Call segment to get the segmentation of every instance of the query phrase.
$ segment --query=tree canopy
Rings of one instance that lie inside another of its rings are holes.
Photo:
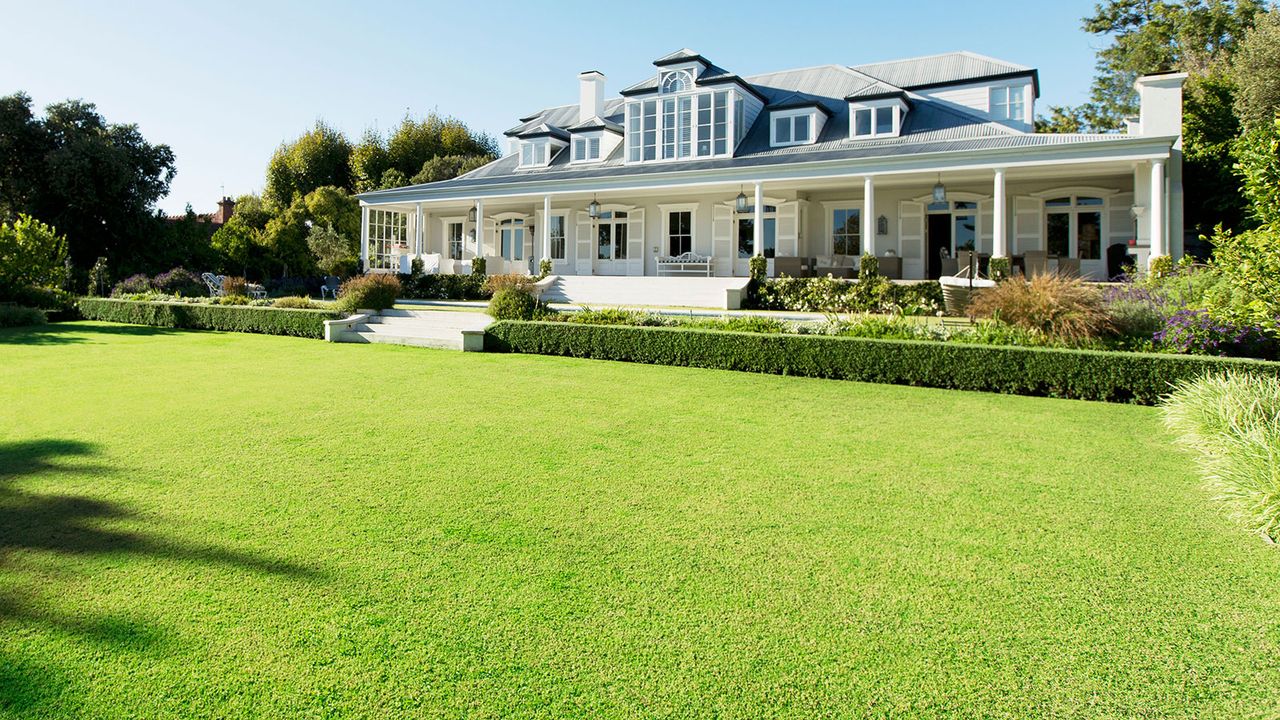
[[[473,131],[460,120],[431,113],[419,121],[408,116],[386,137],[373,130],[367,131],[352,153],[352,174],[355,180],[355,190],[359,192],[403,185],[425,173],[434,179],[448,179],[457,175],[462,168],[472,169],[498,158],[498,142],[486,133]]]
[[[313,127],[294,141],[284,143],[275,151],[268,164],[263,200],[279,208],[288,207],[296,197],[305,196],[320,186],[333,186],[351,189],[351,167],[352,146],[343,133],[318,120]]]

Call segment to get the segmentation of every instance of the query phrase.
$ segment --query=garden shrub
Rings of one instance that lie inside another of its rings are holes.
[[[486,273],[486,260],[482,257],[477,257],[472,259],[472,274],[483,277]]]
[[[793,331],[791,325],[776,319],[758,316],[726,316],[711,318],[673,318],[679,326],[683,327],[742,332],[763,333],[781,333]]]
[[[868,254],[861,257],[859,265],[859,279],[865,282],[879,277],[878,258],[874,255]]]
[[[103,257],[98,257],[88,273],[88,294],[92,296],[102,296],[108,293],[109,279],[109,272],[107,258]]]
[[[539,309],[539,304],[537,300],[531,293],[513,286],[508,286],[497,291],[489,302],[488,314],[497,320],[532,320]]]
[[[1180,353],[1261,358],[1270,359],[1276,357],[1277,341],[1260,326],[1241,324],[1222,318],[1215,318],[1209,311],[1200,309],[1180,309],[1166,319],[1163,327],[1152,338],[1158,348]]]
[[[335,308],[344,312],[352,312],[362,309],[368,309],[378,311],[393,307],[400,296],[402,287],[397,276],[390,274],[372,273],[355,277],[344,282],[340,287]]]
[[[238,306],[248,306],[253,301],[250,297],[241,294],[239,295],[225,295],[210,299],[211,304],[217,305]],[[155,300],[162,298],[143,298]]]
[[[1028,280],[1009,280],[975,294],[969,305],[969,313],[975,317],[996,319],[1041,335],[1053,342],[1068,345],[1084,344],[1113,332],[1111,320],[1105,309],[1101,293],[1083,280],[1054,274],[1042,274]]]
[[[752,255],[749,261],[749,276],[752,281],[761,282],[767,279],[767,259],[761,255]]]
[[[312,301],[309,297],[301,296],[287,296],[274,299],[270,306],[278,308],[307,309],[314,309],[322,306]]]
[[[1007,257],[992,257],[989,262],[989,275],[992,280],[1001,280],[1008,279],[1011,275],[1011,259]]]
[[[485,276],[472,274],[459,275],[449,274],[440,274],[408,275],[402,274],[398,276],[402,284],[401,297],[411,299],[481,300],[490,298],[491,294],[485,290]]]
[[[1174,262],[1171,256],[1163,255],[1151,259],[1149,265],[1149,274],[1154,278],[1158,279],[1163,278],[1173,273],[1175,268]]]
[[[1280,379],[1233,372],[1213,375],[1181,383],[1164,403],[1166,424],[1178,435],[1180,443],[1195,453],[1203,473],[1222,499],[1231,503],[1235,513],[1250,529],[1263,533],[1273,541],[1280,539]]]
[[[176,267],[167,272],[161,274],[152,279],[152,287],[162,293],[169,295],[188,297],[207,296],[208,292],[207,284],[197,275],[180,267]]]
[[[553,262],[549,259],[545,258],[539,261],[539,280],[543,279],[552,274],[553,270]]]
[[[61,287],[67,279],[67,242],[65,236],[59,235],[54,228],[26,214],[20,214],[14,222],[0,222],[0,299],[12,299],[13,294],[27,287]]]
[[[120,281],[112,288],[111,297],[118,297],[145,293],[153,289],[151,279],[144,274],[135,274]]]
[[[1280,364],[1251,360],[1084,350],[974,345],[942,342],[729,332],[658,327],[600,326],[558,322],[522,322],[500,321],[486,329],[485,350],[568,356],[945,388],[1120,402],[1155,403],[1178,381],[1232,369],[1273,376],[1280,375]]]
[[[221,284],[223,295],[226,296],[243,297],[248,295],[248,282],[244,277],[234,276],[225,276]]]
[[[225,306],[202,303],[135,301],[119,299],[81,298],[78,302],[79,310],[84,319],[164,327],[241,332],[294,336],[324,339],[324,320],[338,318],[340,314],[330,311],[238,306]]]
[[[30,326],[41,325],[47,323],[47,315],[40,309],[5,303],[0,303],[0,328]]]
[[[484,278],[484,291],[492,296],[505,289],[515,289],[532,294],[536,281],[527,275],[512,274],[489,275]]]
[[[571,312],[556,313],[554,319],[570,323],[583,324],[616,325],[647,326],[664,326],[670,323],[667,317],[654,313],[616,308],[595,309],[585,308],[577,311]]]
[[[942,307],[941,287],[937,282],[895,283],[877,275],[873,278],[856,282],[833,278],[829,276],[816,278],[774,278],[755,283],[749,299],[756,309],[834,313],[868,312],[932,315]]]

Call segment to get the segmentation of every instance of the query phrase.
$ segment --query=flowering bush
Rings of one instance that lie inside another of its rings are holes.
[[[1154,341],[1162,349],[1177,353],[1268,358],[1276,357],[1276,341],[1267,335],[1263,328],[1253,325],[1243,325],[1214,317],[1207,309],[1180,309],[1168,317],[1164,328],[1155,334]]]
[[[114,297],[146,293],[152,290],[151,279],[144,274],[135,274],[124,279],[117,283],[112,290],[111,295]]]
[[[166,294],[187,297],[193,297],[207,295],[207,285],[197,275],[179,266],[169,271],[156,276],[152,281],[152,286],[157,290]]]
[[[764,309],[834,313],[879,313],[913,315],[932,315],[942,306],[941,287],[935,282],[904,284],[893,283],[878,274],[857,282],[852,282],[831,277],[799,278],[785,277],[766,280],[755,284],[754,302],[757,308]]]

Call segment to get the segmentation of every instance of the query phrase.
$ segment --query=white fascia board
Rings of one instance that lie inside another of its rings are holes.
[[[923,153],[901,156],[771,163],[702,170],[679,170],[631,175],[601,176],[582,178],[518,178],[509,182],[433,190],[429,188],[388,190],[359,195],[361,205],[369,206],[415,202],[453,202],[480,198],[534,196],[627,190],[679,189],[699,186],[760,182],[821,180],[844,177],[885,176],[926,172],[933,173],[980,169],[1007,169],[1074,164],[1085,162],[1133,162],[1168,158],[1176,136],[1123,138],[1092,143],[1084,142],[1042,147],[1019,147],[972,151]]]

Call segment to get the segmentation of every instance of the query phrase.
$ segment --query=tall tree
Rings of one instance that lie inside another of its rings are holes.
[[[269,161],[263,200],[276,208],[286,208],[298,197],[303,197],[320,186],[335,186],[347,189],[352,189],[351,164],[352,147],[345,135],[321,121],[317,121],[314,127],[295,140],[281,145]]]
[[[442,157],[460,157],[465,159],[458,167],[467,164],[474,166],[492,161],[498,154],[498,142],[486,133],[473,131],[460,120],[431,113],[419,121],[408,116],[385,138],[375,131],[367,131],[352,155],[352,174],[356,180],[356,190],[360,192],[408,184],[409,179],[422,173],[426,165]],[[433,166],[432,175],[440,175],[451,166]]]
[[[1230,64],[1230,75],[1236,86],[1235,112],[1244,130],[1253,130],[1270,126],[1280,108],[1280,10],[1274,9],[1257,17],[1255,26],[1245,33]]]
[[[24,212],[54,226],[67,237],[70,258],[77,267],[87,270],[99,256],[109,257],[115,266],[124,269],[151,253],[159,239],[159,223],[153,211],[155,203],[166,195],[176,170],[172,150],[166,145],[148,143],[134,124],[109,124],[91,103],[74,100],[48,105],[43,118],[32,113],[30,97],[20,93],[0,99],[0,212],[11,217]]]

